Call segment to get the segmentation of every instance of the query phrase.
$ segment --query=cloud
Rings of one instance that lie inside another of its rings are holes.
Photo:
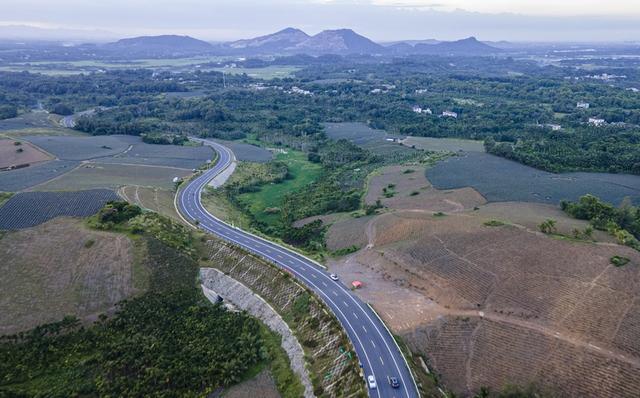
[[[473,1],[467,0],[359,0],[271,0],[267,1],[249,0],[111,0],[107,2],[95,0],[3,0],[2,21],[29,21],[46,26],[100,29],[111,31],[122,36],[141,34],[188,34],[208,40],[230,40],[270,33],[288,26],[299,27],[312,34],[325,29],[348,27],[379,41],[405,39],[457,39],[473,35],[485,40],[540,41],[607,41],[636,40],[640,35],[640,25],[632,12],[640,6],[640,1],[629,5],[629,16],[609,16],[605,15],[572,17],[563,14],[567,4],[575,1],[542,0],[518,1],[494,0]],[[482,11],[482,7],[492,9],[502,4],[499,10],[508,11],[516,4],[522,9],[552,2],[557,4],[557,15],[529,15],[506,12],[499,13]],[[606,9],[616,9],[622,4],[621,0],[608,0]],[[599,11],[603,7],[578,7]],[[586,5],[597,0],[579,0]],[[459,8],[468,5],[468,12]]]

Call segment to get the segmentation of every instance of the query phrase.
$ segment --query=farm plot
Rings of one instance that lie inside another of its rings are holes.
[[[28,143],[17,140],[0,139],[0,169],[7,168],[12,166],[23,165],[27,164],[31,165],[52,159],[49,155],[38,149],[34,146]]]
[[[425,176],[425,166],[387,166],[380,170],[369,179],[368,188],[365,198],[366,204],[373,204],[379,199],[384,206],[393,209],[417,209],[436,212],[458,212],[479,206],[487,202],[478,192],[471,188],[464,188],[444,191],[433,188]]]
[[[414,137],[410,136],[401,141],[402,143],[407,146],[430,151],[462,152],[485,152],[483,143],[482,141],[448,138],[420,137]]]
[[[123,152],[128,149],[131,145],[140,141],[140,137],[128,136],[87,136],[83,137],[75,136],[24,136],[23,139],[27,140],[59,158],[63,160],[86,160],[110,156]]]
[[[132,147],[114,156],[98,158],[94,161],[104,163],[133,164],[138,164],[162,166],[189,169],[193,169],[198,167],[213,159],[215,156],[213,150],[208,146],[186,146],[164,145],[158,145],[142,143],[139,138],[134,141],[131,139]]]
[[[375,154],[385,156],[402,153],[412,152],[414,149],[395,142],[386,141],[387,139],[399,141],[400,137],[396,135],[392,135],[383,130],[372,129],[363,123],[323,123],[326,135],[333,140],[345,139],[365,149],[369,150]]]
[[[633,397],[640,387],[640,378],[636,376],[640,368],[616,359],[610,359],[597,350],[585,350],[541,332],[477,317],[441,317],[437,322],[420,327],[402,336],[412,349],[427,354],[446,386],[458,394],[471,395],[482,387],[488,387],[495,391],[509,384],[525,386],[532,383],[546,387],[557,396],[570,397],[599,397],[604,396]]]
[[[17,130],[33,128],[52,128],[56,126],[54,118],[55,116],[42,111],[36,111],[23,114],[15,118],[0,120],[0,132],[4,132],[10,130]],[[64,130],[61,127],[60,130]]]
[[[56,191],[83,190],[100,188],[115,189],[125,185],[132,185],[154,187],[170,190],[174,188],[173,177],[183,178],[191,175],[191,170],[158,166],[112,164],[102,163],[85,163],[71,172],[37,187],[32,188],[43,191]]]
[[[640,382],[640,377],[628,375],[640,367],[640,344],[637,336],[640,326],[637,309],[640,301],[640,254],[629,247],[557,239],[513,225],[487,226],[481,210],[439,216],[415,211],[397,211],[376,216],[367,229],[373,246],[345,259],[335,260],[330,269],[345,278],[358,278],[366,286],[357,293],[373,303],[395,332],[403,334],[413,350],[427,355],[446,386],[463,395],[470,395],[484,385],[498,391],[507,381],[524,385],[534,382],[562,392],[562,396],[614,396],[630,396]],[[629,258],[631,262],[623,267],[611,266],[610,259],[616,255]],[[607,380],[599,387],[598,380]],[[517,207],[508,211],[517,213]]]
[[[117,302],[134,294],[142,288],[146,282],[144,274],[135,272],[133,243],[127,236],[87,229],[83,220],[59,218],[32,228],[12,231],[0,236],[0,275],[0,335],[20,332],[44,323],[59,321],[66,315],[75,315],[81,319],[96,320],[97,315],[112,308]]]
[[[70,171],[77,167],[79,163],[75,161],[71,161],[53,160],[30,167],[0,172],[0,191],[13,192],[24,190],[43,183]]]
[[[60,216],[83,217],[93,215],[109,201],[120,199],[112,190],[91,190],[76,192],[29,192],[19,193],[11,197],[4,206],[0,207],[0,229],[11,230],[33,227]]]
[[[258,146],[240,142],[232,141],[214,140],[230,148],[238,160],[241,161],[264,163],[268,162],[273,159],[273,152]]]
[[[577,200],[580,196],[590,193],[606,201],[617,205],[626,197],[630,197],[635,204],[640,203],[640,176],[621,175],[598,173],[571,173],[555,174],[535,169],[509,160],[484,153],[468,153],[462,156],[451,157],[438,163],[427,171],[427,177],[437,189],[447,189],[472,187],[478,191],[490,202],[514,201],[535,202],[556,204],[563,200]]]

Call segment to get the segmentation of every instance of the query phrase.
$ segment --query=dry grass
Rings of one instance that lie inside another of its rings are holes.
[[[174,205],[174,198],[175,194],[173,191],[159,188],[134,186],[123,186],[118,192],[119,195],[129,202],[169,217],[179,222],[183,222],[182,218],[178,215]]]
[[[61,320],[66,315],[75,315],[81,318],[91,318],[112,308],[114,304],[143,288],[145,283],[144,277],[134,271],[134,248],[130,239],[123,235],[88,230],[81,220],[58,218],[37,227],[8,233],[2,237],[0,247],[0,292],[0,334],[9,334],[29,329],[39,324]]]
[[[379,200],[385,206],[391,209],[400,210],[416,209],[435,212],[460,212],[486,203],[485,199],[476,191],[471,188],[466,188],[450,190],[439,190],[434,188],[426,178],[424,166],[390,166],[384,168],[369,179],[368,190],[364,200],[368,204],[372,204]]]
[[[134,185],[160,188],[168,190],[174,188],[173,177],[186,177],[192,174],[190,170],[158,166],[152,166],[92,163],[85,163],[72,171],[38,186],[31,188],[31,190],[82,190],[100,188],[114,189],[126,185]]]

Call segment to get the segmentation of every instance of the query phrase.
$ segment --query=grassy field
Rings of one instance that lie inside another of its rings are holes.
[[[258,221],[268,224],[272,224],[278,222],[281,214],[275,213],[268,213],[264,210],[271,208],[279,208],[284,198],[288,193],[296,191],[311,183],[321,176],[321,166],[317,164],[309,162],[304,153],[295,151],[290,151],[285,153],[281,153],[276,156],[276,160],[282,161],[287,165],[291,178],[277,184],[271,184],[263,186],[256,192],[241,194],[238,199],[243,203],[247,204],[250,212]]]
[[[0,131],[0,137],[15,138],[19,139],[19,138],[27,136],[72,136],[87,137],[88,134],[72,129],[51,127],[28,127],[20,129]]]
[[[0,66],[0,71],[9,72],[20,72],[27,71],[33,73],[41,73],[47,75],[72,75],[91,72],[103,69],[109,70],[146,68],[159,69],[191,69],[210,70],[232,74],[246,74],[252,77],[263,79],[285,78],[301,68],[284,65],[278,65],[259,68],[232,68],[212,67],[208,64],[223,62],[231,57],[213,56],[198,57],[162,59],[145,59],[117,62],[91,60],[63,62],[49,62],[45,61],[24,63],[16,63]]]
[[[242,74],[246,74],[251,77],[266,80],[277,78],[285,78],[290,76],[297,71],[301,69],[297,67],[282,65],[276,65],[260,68],[243,68],[239,67],[233,68],[215,68],[211,70],[233,75]]]
[[[464,139],[446,138],[418,137],[407,137],[402,141],[404,145],[421,149],[432,151],[446,151],[457,152],[461,151],[470,152],[484,152],[484,146],[482,141],[468,140]]]
[[[175,208],[174,203],[174,198],[175,194],[173,191],[164,189],[148,187],[132,186],[124,186],[117,193],[129,202],[137,205],[143,208],[151,210],[180,222],[182,221]]]
[[[0,289],[3,293],[0,297],[0,334],[13,333],[27,329],[46,322],[58,321],[66,315],[75,314],[80,318],[90,317],[111,308],[117,302],[135,293],[145,283],[136,279],[137,274],[132,269],[134,262],[134,249],[131,240],[123,235],[86,229],[82,221],[62,218],[50,221],[37,227],[8,233],[0,241],[0,270],[3,276],[0,280]]]
[[[60,131],[60,132],[71,130],[61,127],[59,123],[60,117],[43,111],[35,111],[21,114],[14,118],[0,120],[0,132],[6,133],[6,132],[15,130],[32,129],[46,129]]]
[[[86,163],[72,171],[38,186],[31,188],[33,190],[52,190],[56,191],[79,190],[98,188],[118,188],[125,185],[133,185],[155,187],[169,190],[174,187],[173,177],[185,177],[191,174],[189,170],[165,167],[133,165],[105,164]]]

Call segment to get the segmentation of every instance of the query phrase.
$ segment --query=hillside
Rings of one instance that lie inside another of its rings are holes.
[[[292,51],[297,52],[306,52],[316,54],[372,54],[384,52],[384,47],[357,33],[350,29],[340,29],[338,30],[325,30],[300,43],[294,47]]]
[[[486,55],[494,53],[501,52],[502,50],[488,45],[479,41],[474,37],[470,37],[465,39],[455,41],[443,42],[436,44],[432,44],[420,43],[416,44],[413,50],[414,53],[440,55]]]
[[[287,28],[275,33],[262,36],[251,39],[240,40],[226,44],[228,47],[235,50],[243,50],[244,52],[257,53],[277,53],[284,52],[310,38],[306,33],[298,29],[292,28]]]
[[[171,56],[201,54],[213,50],[213,46],[207,42],[187,36],[171,35],[161,35],[157,36],[145,36],[122,39],[116,42],[109,43],[101,47],[104,51],[117,52],[121,55],[136,56],[148,56],[152,57],[161,56]]]
[[[347,241],[362,248],[354,254],[333,261],[328,267],[346,280],[361,280],[365,286],[358,291],[363,299],[372,303],[395,333],[401,336],[413,352],[425,355],[447,389],[460,396],[472,396],[484,386],[499,392],[505,385],[538,386],[554,396],[573,397],[635,397],[640,385],[640,345],[638,341],[638,286],[640,255],[631,248],[612,244],[606,234],[593,234],[598,242],[540,234],[537,226],[546,219],[557,220],[557,233],[571,236],[572,231],[588,228],[586,222],[569,218],[554,206],[520,202],[484,203],[484,198],[471,188],[442,191],[435,189],[425,177],[424,168],[400,166],[385,168],[369,180],[366,203],[380,201],[386,208],[383,213],[355,221],[349,217],[334,222],[327,231],[327,244],[333,250],[344,249]],[[627,265],[618,268],[610,261],[615,255],[630,259]]]

